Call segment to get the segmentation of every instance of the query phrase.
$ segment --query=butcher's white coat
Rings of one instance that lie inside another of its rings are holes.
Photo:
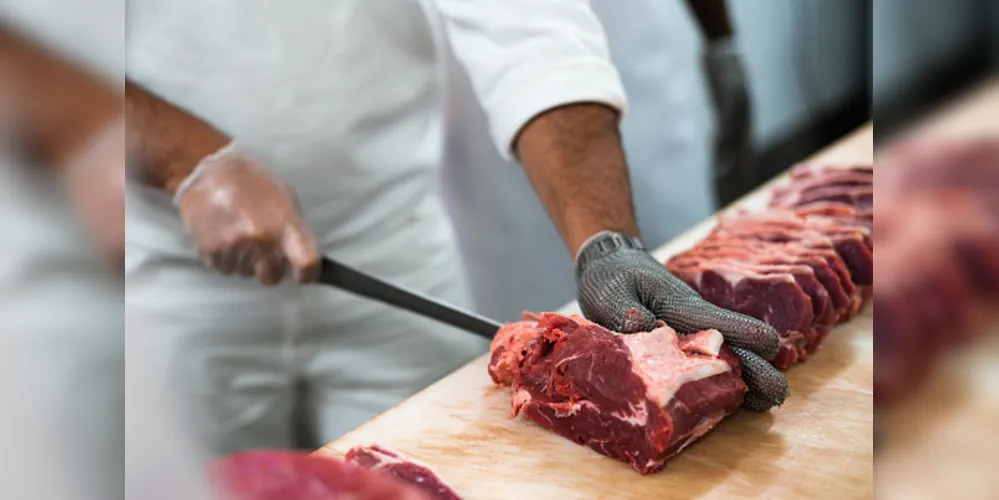
[[[488,113],[492,143],[505,154],[516,131],[532,116],[550,107],[576,101],[597,101],[624,109],[625,97],[617,74],[610,62],[602,31],[586,0],[425,0],[306,0],[291,2],[260,0],[130,0],[128,7],[127,77],[216,126],[259,157],[296,190],[306,223],[313,229],[324,253],[398,283],[462,306],[471,306],[452,229],[435,191],[435,170],[442,158],[441,28],[473,80],[475,93]],[[265,290],[249,280],[216,276],[202,267],[175,211],[165,195],[130,184],[127,213],[128,308],[136,308],[167,341],[160,369],[172,376],[204,410],[198,426],[216,452],[291,445],[294,414],[301,414],[317,435],[305,437],[308,447],[328,442],[485,351],[485,342],[412,315],[330,289],[287,285]],[[304,382],[304,399],[292,389]]]
[[[592,0],[592,5],[607,33],[611,56],[620,73],[630,104],[621,129],[628,161],[639,224],[646,245],[654,249],[714,212],[709,167],[712,126],[704,80],[700,72],[696,24],[683,2],[656,0]],[[565,246],[520,167],[496,154],[488,133],[486,116],[475,101],[473,87],[459,70],[449,72],[447,153],[442,184],[447,206],[455,222],[462,253],[468,265],[471,286],[479,312],[501,320],[516,321],[523,310],[555,310],[576,294],[572,261]]]

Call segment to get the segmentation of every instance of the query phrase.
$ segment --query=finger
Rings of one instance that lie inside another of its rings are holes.
[[[695,333],[703,330],[714,329],[722,333],[729,345],[743,348],[754,352],[766,359],[770,359],[777,355],[779,348],[779,336],[774,328],[760,320],[719,307],[706,301],[695,295],[691,298],[667,301],[657,312],[657,316],[680,333]]]
[[[233,251],[235,255],[234,259],[236,263],[234,269],[234,273],[244,277],[250,277],[256,275],[256,264],[263,259],[263,253],[257,246],[249,242],[245,242],[238,245]]]
[[[740,359],[742,363],[742,376],[749,390],[743,403],[744,408],[755,411],[766,411],[774,407],[782,405],[789,393],[787,381],[784,375],[778,371],[765,360],[753,352],[737,347],[731,347],[733,351]]]
[[[235,267],[235,260],[231,251],[223,250],[209,253],[204,260],[207,266],[223,274],[232,274]]]
[[[633,333],[652,330],[655,326],[657,321],[655,315],[635,298],[613,296],[608,292],[598,293],[596,297],[584,297],[583,294],[593,294],[588,287],[580,287],[579,303],[584,316],[590,320],[610,330],[622,333]]]
[[[310,283],[317,280],[319,272],[321,257],[314,239],[311,233],[299,224],[294,224],[285,234],[282,241],[282,248],[290,266],[295,280],[299,283]]]
[[[257,277],[259,282],[265,286],[273,286],[281,282],[287,273],[287,261],[279,255],[275,254],[265,259],[258,260],[254,266],[254,273]]]

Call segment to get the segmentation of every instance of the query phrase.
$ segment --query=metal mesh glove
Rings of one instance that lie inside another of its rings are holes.
[[[273,285],[281,281],[290,270],[297,282],[313,282],[318,276],[321,259],[314,237],[301,219],[297,202],[290,189],[250,155],[230,145],[202,161],[192,174],[181,184],[175,195],[174,202],[206,265],[222,273],[256,277],[263,285]]]
[[[786,378],[764,359],[778,354],[779,337],[772,327],[756,319],[720,308],[702,299],[698,293],[671,273],[647,252],[639,240],[619,233],[601,232],[582,245],[577,260],[578,302],[586,318],[614,331],[628,333],[651,330],[660,319],[681,334],[689,334],[708,329],[718,330],[743,363],[743,377],[749,389],[744,406],[750,409],[762,411],[783,403],[788,391]]]

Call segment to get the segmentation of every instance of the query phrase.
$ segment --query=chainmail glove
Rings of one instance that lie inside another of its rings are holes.
[[[748,409],[763,411],[782,404],[788,393],[786,378],[765,360],[778,354],[779,337],[772,327],[756,319],[718,307],[704,300],[692,288],[669,272],[664,265],[652,257],[637,238],[605,231],[590,238],[581,248],[577,257],[576,270],[579,304],[584,315],[589,319],[613,331],[628,333],[652,330],[660,319],[681,334],[689,334],[708,329],[718,330],[742,362],[744,379],[749,389],[744,405]]]

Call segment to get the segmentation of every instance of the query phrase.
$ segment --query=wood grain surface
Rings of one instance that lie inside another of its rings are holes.
[[[421,392],[316,452],[340,457],[352,446],[376,443],[393,447],[433,466],[442,478],[467,499],[649,499],[690,498],[871,498],[873,494],[872,438],[873,380],[872,308],[831,332],[820,351],[806,363],[787,371],[791,394],[784,406],[769,413],[740,412],[724,421],[704,438],[667,463],[664,471],[643,477],[624,464],[553,434],[522,416],[510,420],[510,390],[493,386],[487,374],[487,356],[480,357]],[[873,126],[867,125],[821,152],[811,160],[841,164],[873,161]],[[690,247],[713,227],[712,217],[654,252],[660,260]],[[732,205],[745,208],[765,206],[775,179]],[[562,310],[577,311],[575,303]]]

